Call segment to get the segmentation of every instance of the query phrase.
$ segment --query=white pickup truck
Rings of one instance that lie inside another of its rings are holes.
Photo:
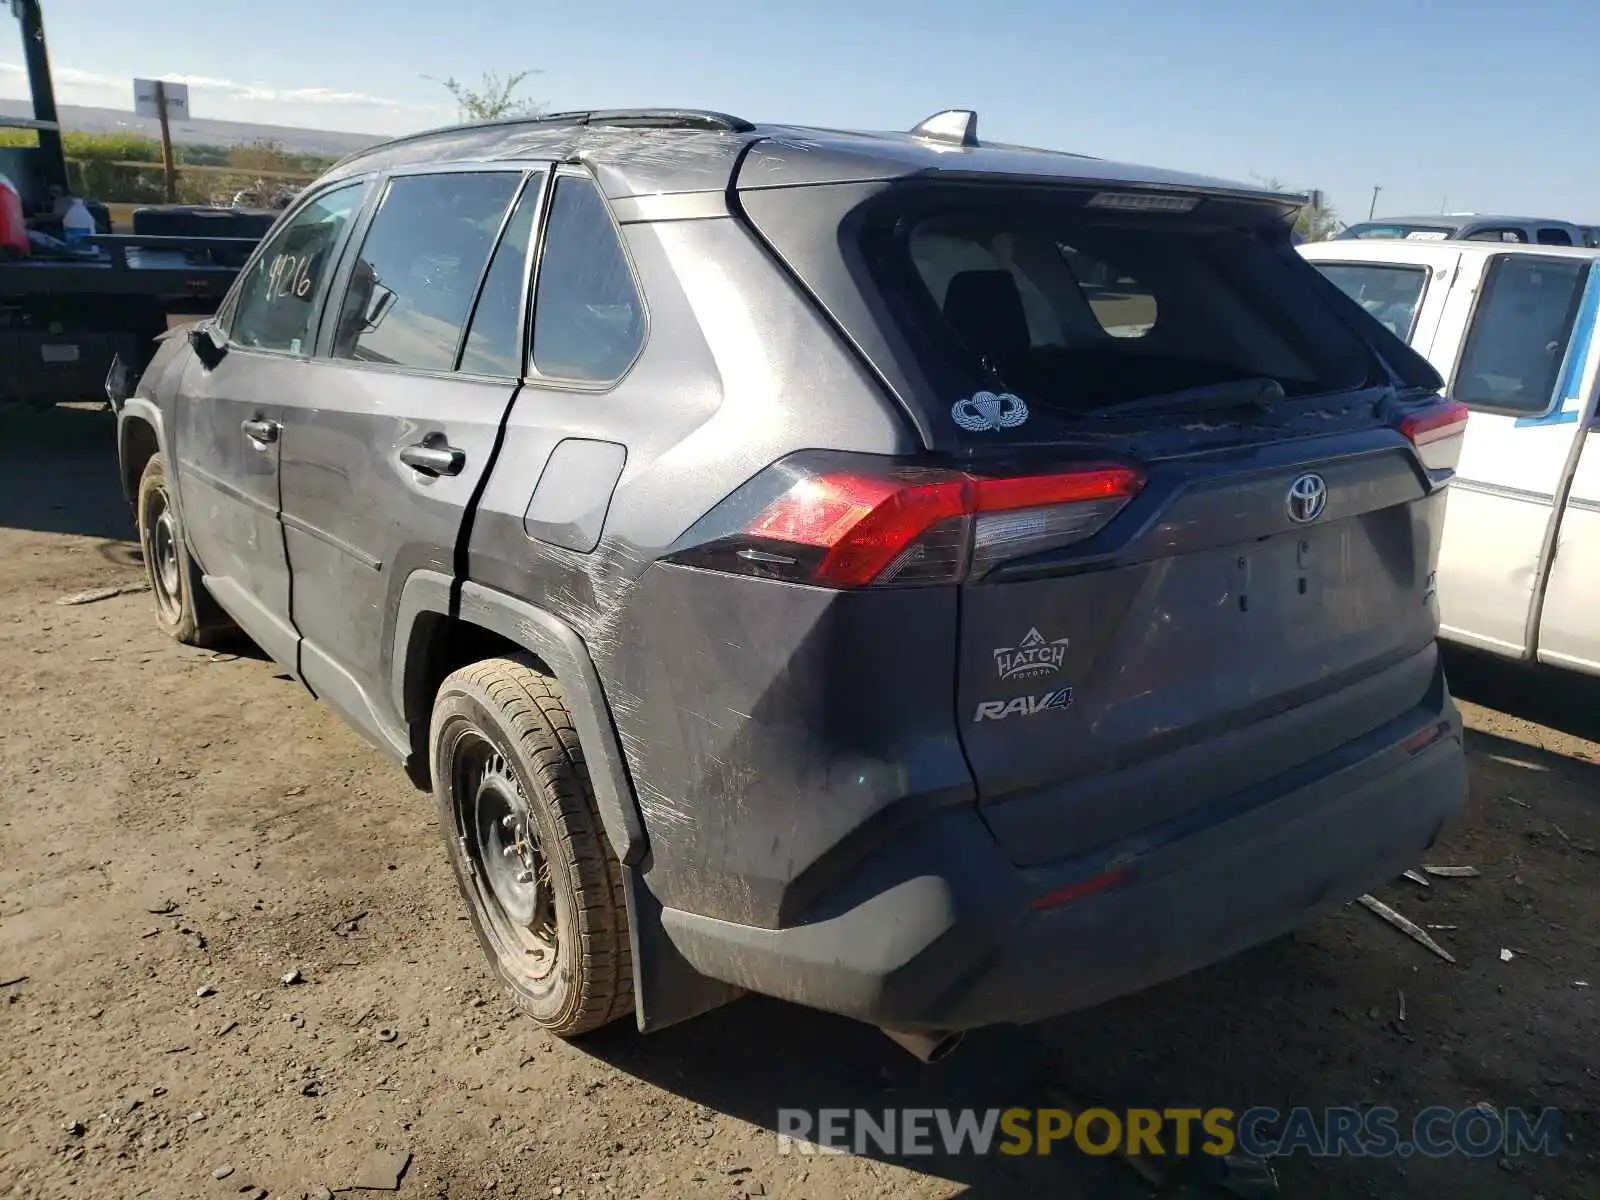
[[[1441,636],[1506,656],[1600,674],[1600,443],[1595,434],[1600,345],[1594,335],[1600,307],[1600,250],[1453,241],[1340,240],[1299,247],[1328,279],[1429,360],[1447,382],[1448,394],[1471,409],[1455,482],[1451,488],[1436,580],[1441,610]]]

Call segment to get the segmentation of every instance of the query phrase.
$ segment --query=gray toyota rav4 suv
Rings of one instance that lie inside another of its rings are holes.
[[[169,337],[131,393],[117,388],[120,457],[163,627],[190,645],[240,630],[435,793],[449,858],[491,966],[517,1003],[554,1034],[573,1036],[630,1013],[652,1030],[753,990],[875,1023],[927,1058],[976,1025],[1035,1020],[1141,988],[1274,936],[1413,865],[1466,793],[1460,725],[1435,649],[1434,557],[1465,416],[1424,361],[1358,309],[1290,248],[1297,198],[1200,177],[978,141],[972,113],[944,112],[903,135],[759,125],[712,112],[645,110],[576,113],[425,132],[341,161],[281,216],[214,319]]]

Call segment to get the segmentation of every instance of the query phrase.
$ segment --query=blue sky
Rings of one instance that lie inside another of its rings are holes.
[[[1600,45],[1600,5],[1591,0],[1456,1],[1358,0],[1312,6],[1251,0],[1133,0],[1070,6],[1048,0],[821,0],[779,7],[711,0],[679,5],[617,0],[601,5],[521,5],[500,0],[273,0],[164,0],[154,7],[121,0],[45,0],[47,33],[62,102],[130,107],[131,76],[190,77],[193,116],[388,133],[448,122],[454,111],[440,86],[422,77],[539,68],[526,93],[557,108],[666,104],[718,108],[752,118],[864,128],[904,128],[940,107],[976,107],[983,136],[1238,178],[1275,177],[1291,188],[1325,188],[1347,221],[1366,216],[1372,185],[1383,186],[1378,212],[1507,211],[1600,222],[1600,72],[1585,51]],[[25,96],[18,42],[0,3],[0,96]]]

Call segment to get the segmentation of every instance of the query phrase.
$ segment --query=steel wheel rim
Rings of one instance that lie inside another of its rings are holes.
[[[164,492],[156,492],[151,496],[147,517],[155,516],[146,523],[149,531],[145,548],[154,596],[163,616],[169,622],[178,619],[182,611],[181,584],[181,564],[176,521]]]
[[[456,742],[451,775],[452,797],[457,818],[457,834],[470,862],[473,889],[492,936],[508,963],[530,979],[542,979],[555,969],[559,945],[556,899],[552,875],[526,795],[507,758],[476,730],[469,730]]]

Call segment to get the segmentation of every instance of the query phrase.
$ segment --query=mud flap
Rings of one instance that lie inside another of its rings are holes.
[[[624,887],[627,909],[634,933],[633,958],[636,1019],[640,1033],[650,1033],[696,1017],[745,995],[744,989],[703,975],[690,966],[667,936],[661,918],[662,906],[645,884],[637,866],[624,867]]]

